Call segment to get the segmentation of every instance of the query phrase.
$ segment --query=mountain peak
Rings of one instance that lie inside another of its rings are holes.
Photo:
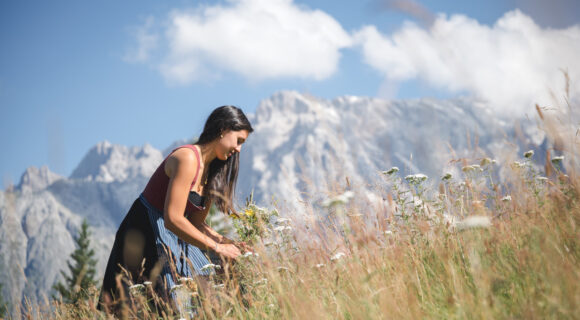
[[[490,111],[489,104],[474,98],[439,99],[433,98],[394,100],[346,95],[330,99],[319,98],[293,91],[281,91],[262,101],[256,111],[256,116],[252,124],[255,130],[242,155],[242,161],[251,167],[239,172],[240,189],[242,196],[253,192],[254,200],[258,202],[275,197],[279,199],[290,199],[289,203],[299,203],[307,198],[311,200],[323,194],[332,185],[348,177],[349,184],[365,186],[380,185],[384,182],[378,172],[393,166],[401,167],[405,173],[423,173],[435,177],[448,168],[450,160],[459,158],[502,157],[497,142],[513,136],[513,131],[508,122]],[[477,136],[477,149],[473,150],[472,136]]]
[[[29,191],[35,191],[42,190],[56,181],[65,178],[50,171],[47,166],[43,166],[39,168],[32,166],[27,168],[21,177],[21,179],[18,188],[24,192]]]
[[[129,147],[113,144],[106,140],[100,142],[90,149],[81,162],[73,172],[70,178],[77,179],[104,182],[122,181],[139,176],[143,176],[147,177],[151,175],[162,160],[162,153],[148,144],[141,147]]]

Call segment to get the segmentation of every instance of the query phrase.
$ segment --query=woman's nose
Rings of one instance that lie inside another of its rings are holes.
[[[241,152],[242,145],[238,145],[235,149],[237,153],[238,151],[238,153]]]

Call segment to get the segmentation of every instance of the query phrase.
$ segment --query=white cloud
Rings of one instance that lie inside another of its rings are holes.
[[[559,96],[563,96],[564,86],[564,78],[560,69],[567,69],[572,80],[570,90],[572,96],[580,94],[580,26],[575,26],[565,29],[542,29],[530,18],[517,10],[507,13],[492,26],[481,25],[475,20],[462,15],[454,15],[448,18],[440,14],[428,31],[408,22],[398,31],[388,36],[382,34],[373,26],[366,26],[355,34],[356,41],[361,46],[366,63],[381,71],[389,82],[400,82],[411,79],[418,79],[436,87],[454,92],[467,91],[480,98],[487,100],[496,110],[513,114],[519,114],[530,111],[536,101],[542,105],[554,105],[550,95],[550,89]]]
[[[149,60],[152,52],[157,49],[159,40],[159,35],[153,30],[155,22],[154,17],[148,17],[144,25],[133,29],[131,32],[135,38],[136,42],[136,47],[132,48],[125,54],[124,59],[125,61],[134,63],[141,62],[145,62]]]
[[[170,14],[169,26],[166,32],[169,51],[160,67],[161,71],[168,80],[184,84],[210,76],[215,77],[216,71],[233,71],[253,81],[283,77],[310,78],[320,80],[327,78],[336,71],[340,57],[340,49],[351,45],[351,37],[331,16],[319,10],[312,10],[295,4],[290,0],[231,0],[225,5],[199,7],[192,11],[177,10]]]

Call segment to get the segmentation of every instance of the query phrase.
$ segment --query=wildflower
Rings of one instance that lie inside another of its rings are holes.
[[[539,181],[540,181],[544,182],[548,180],[548,178],[546,177],[540,176],[535,178]]]
[[[144,287],[144,285],[142,284],[135,284],[129,287],[131,288],[128,289],[140,289]]]
[[[186,277],[181,277],[180,279],[179,277],[179,281],[182,285],[183,284],[194,281],[192,278]]]
[[[152,284],[152,282],[150,281],[146,281],[142,283],[146,286],[151,286]]]
[[[197,285],[193,278],[185,277],[181,277],[179,280],[180,284],[184,286],[184,289],[186,289],[191,292],[196,292],[197,290]]]
[[[267,278],[263,278],[259,280],[254,282],[254,285],[265,284],[267,284],[268,280]]]
[[[452,178],[452,174],[450,173],[446,173],[442,178],[443,181],[447,181],[451,179]]]
[[[525,167],[525,163],[516,161],[514,161],[513,164],[514,167],[519,168]]]
[[[172,292],[179,290],[183,288],[183,285],[181,284],[177,284],[179,285],[173,285],[170,289],[171,293]]]
[[[211,286],[215,289],[223,289],[225,286],[225,284],[218,284]]]
[[[142,284],[135,284],[129,287],[129,292],[130,290],[131,295],[137,295],[143,293],[145,289],[145,286]]]
[[[246,252],[241,256],[245,258],[252,256],[260,257],[259,256],[259,254],[257,253],[252,252],[248,251],[249,252]]]
[[[341,252],[338,252],[338,253],[331,257],[330,259],[331,261],[335,261],[341,259],[344,255],[345,257],[345,254]]]
[[[201,268],[201,271],[213,270],[217,270],[222,268],[220,267],[222,266],[210,263],[205,265]]]
[[[342,205],[347,203],[351,200],[350,199],[354,197],[354,193],[351,191],[346,191],[344,193],[333,198],[327,199],[326,200],[322,202],[322,206],[327,208],[332,207],[338,205]]]
[[[457,223],[456,226],[458,230],[472,229],[475,228],[487,228],[492,225],[491,224],[491,220],[489,217],[485,216],[471,216]]]
[[[397,167],[393,167],[386,171],[381,172],[386,175],[392,175],[398,172],[399,170],[399,168]]]
[[[325,266],[325,264],[321,263],[317,264],[316,263],[316,268],[321,268]]]
[[[291,231],[292,229],[292,227],[288,226],[278,226],[272,229],[275,231],[282,232],[287,231]]]
[[[406,181],[411,184],[419,184],[423,182],[428,178],[426,175],[422,174],[418,173],[420,174],[411,175],[407,175],[405,178]]]
[[[290,223],[291,221],[290,219],[286,218],[278,218],[275,223],[278,224],[283,224]]]
[[[414,199],[414,204],[415,208],[419,208],[423,206],[424,202],[420,199]]]
[[[252,205],[258,213],[262,213],[263,214],[267,213],[268,210],[265,208],[254,205]],[[271,211],[277,213],[277,211],[275,210]]]
[[[416,173],[415,178],[420,181],[425,181],[428,177],[426,175],[422,174],[417,174]]]
[[[501,200],[505,202],[511,201],[512,199],[510,195],[506,195],[508,196],[503,197]]]
[[[532,150],[530,150],[524,153],[524,157],[529,159],[534,155],[534,151]]]
[[[255,210],[254,210],[250,208],[246,208],[248,209],[244,210],[244,215],[248,217],[254,217],[255,215]]]
[[[474,170],[475,168],[473,166],[470,165],[462,167],[462,171],[465,172],[469,172]]]
[[[552,157],[551,162],[554,164],[559,164],[563,161],[564,157],[565,156],[555,156],[557,157]]]
[[[489,158],[483,158],[480,163],[480,166],[484,166],[488,165],[492,163],[492,160]]]
[[[383,234],[387,235],[391,235],[393,232],[391,230],[387,230],[383,232],[385,233]]]
[[[475,164],[473,165],[464,166],[462,169],[463,172],[469,172],[477,170],[479,171],[483,171],[483,170],[480,165]]]

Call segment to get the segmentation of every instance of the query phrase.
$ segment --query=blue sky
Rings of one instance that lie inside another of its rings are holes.
[[[3,152],[0,163],[3,186],[18,182],[26,167],[48,165],[51,171],[68,176],[91,147],[104,140],[129,146],[151,144],[160,150],[180,139],[199,135],[205,119],[213,108],[226,104],[238,105],[248,113],[254,112],[259,101],[280,90],[296,90],[327,99],[347,94],[385,98],[452,97],[459,95],[475,95],[497,106],[518,105],[513,112],[524,112],[530,103],[524,98],[552,83],[558,88],[559,68],[567,68],[572,76],[580,75],[575,58],[580,51],[571,39],[579,39],[580,4],[575,0],[545,1],[536,0],[522,1],[306,1],[274,0],[212,1],[1,1],[0,9],[0,148]],[[518,82],[517,92],[507,94],[494,77],[503,79],[504,72],[517,78],[505,78],[507,84]],[[236,26],[250,30],[247,38],[227,35]],[[259,25],[252,17],[265,17],[268,26]],[[457,54],[454,59],[442,58],[442,51]],[[574,85],[571,92],[580,92],[580,86]],[[541,49],[527,51],[528,46]]]

